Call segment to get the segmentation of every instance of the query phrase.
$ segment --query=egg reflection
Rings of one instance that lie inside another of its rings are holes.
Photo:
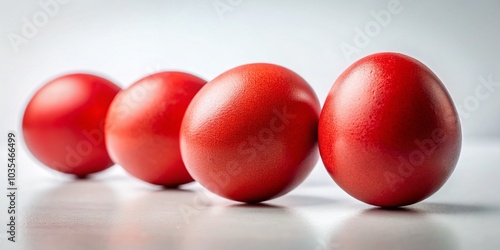
[[[125,202],[121,208],[111,236],[110,242],[115,249],[179,249],[181,240],[191,220],[204,210],[208,209],[210,201],[204,193],[178,189],[166,189],[153,192],[148,192],[134,199]]]
[[[225,207],[214,207],[197,216],[189,226],[184,235],[182,249],[190,250],[203,249],[273,249],[314,249],[318,246],[313,229],[309,222],[302,215],[284,207],[262,205],[240,205]]]
[[[435,249],[444,250],[457,248],[454,236],[448,228],[429,217],[415,210],[404,209],[392,210],[377,209],[369,209],[346,220],[340,227],[335,229],[330,239],[329,245],[329,249],[350,249],[354,250],[359,249],[393,249],[420,250],[424,249],[429,250]]]

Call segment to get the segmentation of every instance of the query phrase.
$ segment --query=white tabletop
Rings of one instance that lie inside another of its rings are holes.
[[[500,175],[500,142],[488,141],[472,141],[464,143],[459,163],[453,175],[441,190],[423,202],[398,210],[384,210],[361,203],[343,192],[331,179],[320,162],[309,178],[299,187],[287,195],[260,205],[246,205],[219,198],[202,189],[198,184],[187,185],[179,190],[165,190],[141,182],[129,177],[118,165],[87,180],[75,180],[44,168],[32,160],[21,147],[19,162],[18,222],[16,243],[7,242],[3,232],[1,249],[238,249],[442,249],[500,249],[500,183],[497,179]],[[3,211],[2,216],[2,226],[7,223],[7,212]],[[2,203],[2,211],[7,206],[5,196],[0,199]]]

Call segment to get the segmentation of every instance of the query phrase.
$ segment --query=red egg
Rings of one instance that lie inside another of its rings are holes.
[[[104,123],[106,114],[110,104],[120,88],[108,80],[97,76],[86,74],[73,74],[60,77],[51,81],[38,90],[27,105],[23,118],[23,134],[26,145],[32,154],[42,163],[53,169],[64,173],[73,174],[81,177],[109,168],[113,164],[106,150],[104,135]]]
[[[317,97],[307,82],[291,70],[272,64],[257,63],[240,66],[227,71],[208,83],[194,98],[185,114],[181,129],[181,151],[188,170],[195,180],[212,192],[229,199],[250,203],[268,200],[285,194],[301,183],[311,171],[318,159],[317,140],[317,129],[320,107]]]
[[[452,173],[458,160],[461,147],[461,132],[459,120],[455,107],[445,87],[434,73],[422,63],[408,56],[396,53],[380,53],[365,57],[354,63],[339,76],[329,93],[321,113],[319,124],[319,148],[324,165],[335,182],[350,195],[369,204],[385,207],[403,206],[418,202],[430,196],[442,186]]]
[[[119,93],[111,105],[107,116],[105,129],[107,145],[111,158],[133,176],[148,183],[170,187],[174,187],[194,181],[186,169],[180,153],[179,138],[179,131],[181,122],[188,105],[197,92],[203,87],[206,81],[193,75],[181,72],[162,72],[145,77]]]

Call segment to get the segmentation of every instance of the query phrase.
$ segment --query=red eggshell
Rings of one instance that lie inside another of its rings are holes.
[[[273,64],[256,63],[236,67],[220,75],[206,85],[195,97],[186,112],[181,129],[181,152],[187,168],[195,180],[214,193],[229,199],[250,203],[268,200],[287,193],[302,182],[311,171],[318,159],[317,144],[317,126],[320,108],[316,95],[304,79],[290,70]]]
[[[321,113],[319,124],[319,143],[320,153],[325,166],[331,176],[340,187],[355,198],[372,205],[388,207],[409,205],[420,201],[430,196],[440,188],[452,173],[458,160],[461,147],[461,131],[456,109],[445,87],[434,73],[420,62],[410,57],[396,53],[379,53],[360,59],[343,72],[331,88]]]
[[[26,107],[23,118],[23,134],[26,145],[32,154],[40,161],[52,169],[69,174],[73,174],[81,177],[109,168],[113,164],[107,152],[104,137],[104,120],[111,101],[120,90],[118,86],[103,78],[87,74],[72,74],[60,77],[49,82],[36,92]]]
[[[162,72],[145,77],[119,93],[111,105],[106,122],[106,141],[111,158],[125,169],[131,175],[148,183],[170,187],[174,187],[194,181],[186,169],[182,160],[179,145],[179,131],[181,122],[188,105],[197,92],[205,85],[206,81],[190,74],[179,72]]]

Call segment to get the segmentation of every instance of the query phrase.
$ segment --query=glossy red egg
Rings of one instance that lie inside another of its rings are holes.
[[[430,196],[442,186],[452,173],[458,160],[461,147],[461,130],[458,116],[451,98],[443,84],[433,72],[422,63],[408,56],[396,53],[378,53],[363,58],[353,64],[341,74],[334,84],[329,93],[321,113],[319,124],[319,148],[324,165],[333,179],[341,188],[354,197],[369,204],[386,207],[403,206],[418,202]]]
[[[23,134],[25,143],[32,154],[42,163],[53,169],[64,173],[73,174],[81,177],[109,168],[113,164],[106,150],[104,135],[104,125],[105,117],[111,102],[120,89],[117,85],[103,78],[87,74],[70,74],[55,79],[46,84],[36,92],[26,107],[23,118]]]
[[[317,97],[306,81],[291,70],[277,65],[260,63],[236,67],[220,75],[208,83],[194,98],[185,114],[181,130],[181,152],[187,168],[195,180],[214,193],[232,200],[251,203],[265,201],[287,193],[302,182],[311,171],[318,159],[317,140],[317,129],[320,107]]]
[[[191,74],[180,72],[161,72],[143,78],[119,93],[111,105],[107,116],[105,129],[107,145],[111,158],[133,176],[148,183],[170,187],[174,187],[194,181],[186,169],[181,157],[179,142],[179,133],[181,122],[187,107],[195,95],[204,85],[206,81]]]

